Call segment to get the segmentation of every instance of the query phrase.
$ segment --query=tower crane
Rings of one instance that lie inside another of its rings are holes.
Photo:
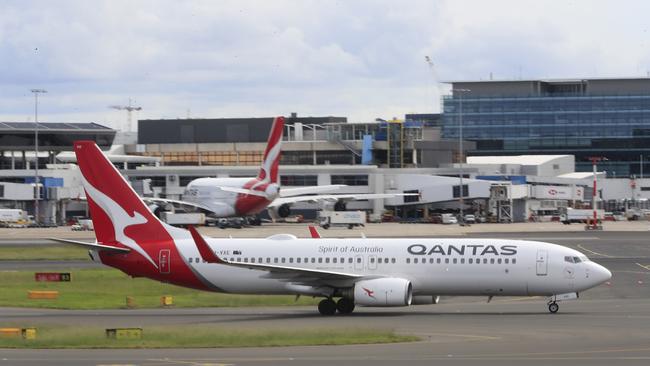
[[[138,111],[142,110],[142,107],[132,105],[132,100],[133,99],[129,98],[129,104],[125,106],[119,105],[113,105],[109,106],[109,108],[119,110],[126,110],[127,112],[127,126],[126,130],[127,132],[131,132],[132,122],[132,112],[134,111]]]

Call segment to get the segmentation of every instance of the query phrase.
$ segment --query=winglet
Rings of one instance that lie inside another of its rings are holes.
[[[205,240],[197,230],[191,225],[189,225],[188,228],[203,260],[209,263],[224,263],[212,250],[209,246]]]
[[[315,227],[311,225],[308,226],[311,236],[311,238],[321,238],[320,234],[319,233]]]

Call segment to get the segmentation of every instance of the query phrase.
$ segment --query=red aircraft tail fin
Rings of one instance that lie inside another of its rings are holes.
[[[281,148],[285,118],[280,116],[275,118],[267,141],[267,145],[265,150],[261,167],[257,177],[259,181],[264,181],[268,183],[278,183],[278,170],[281,154]]]

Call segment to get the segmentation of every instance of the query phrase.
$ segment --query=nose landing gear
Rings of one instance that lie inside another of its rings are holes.
[[[550,313],[555,314],[559,310],[559,306],[555,301],[548,303],[548,308]]]

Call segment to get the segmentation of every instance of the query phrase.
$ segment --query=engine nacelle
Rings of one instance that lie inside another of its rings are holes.
[[[290,207],[288,204],[282,204],[282,205],[278,207],[276,213],[277,211],[278,216],[282,218],[285,218],[289,216],[291,212]]]
[[[396,306],[410,306],[412,299],[412,286],[409,280],[399,278],[380,278],[376,279],[364,280],[355,283],[354,290],[354,300],[355,304],[365,306],[385,307]]]
[[[412,305],[421,305],[438,304],[439,302],[440,296],[428,296],[420,295],[418,296],[413,296],[412,303]]]
[[[337,201],[334,205],[334,211],[345,211],[347,208],[347,204],[345,201],[341,200],[337,200]]]

